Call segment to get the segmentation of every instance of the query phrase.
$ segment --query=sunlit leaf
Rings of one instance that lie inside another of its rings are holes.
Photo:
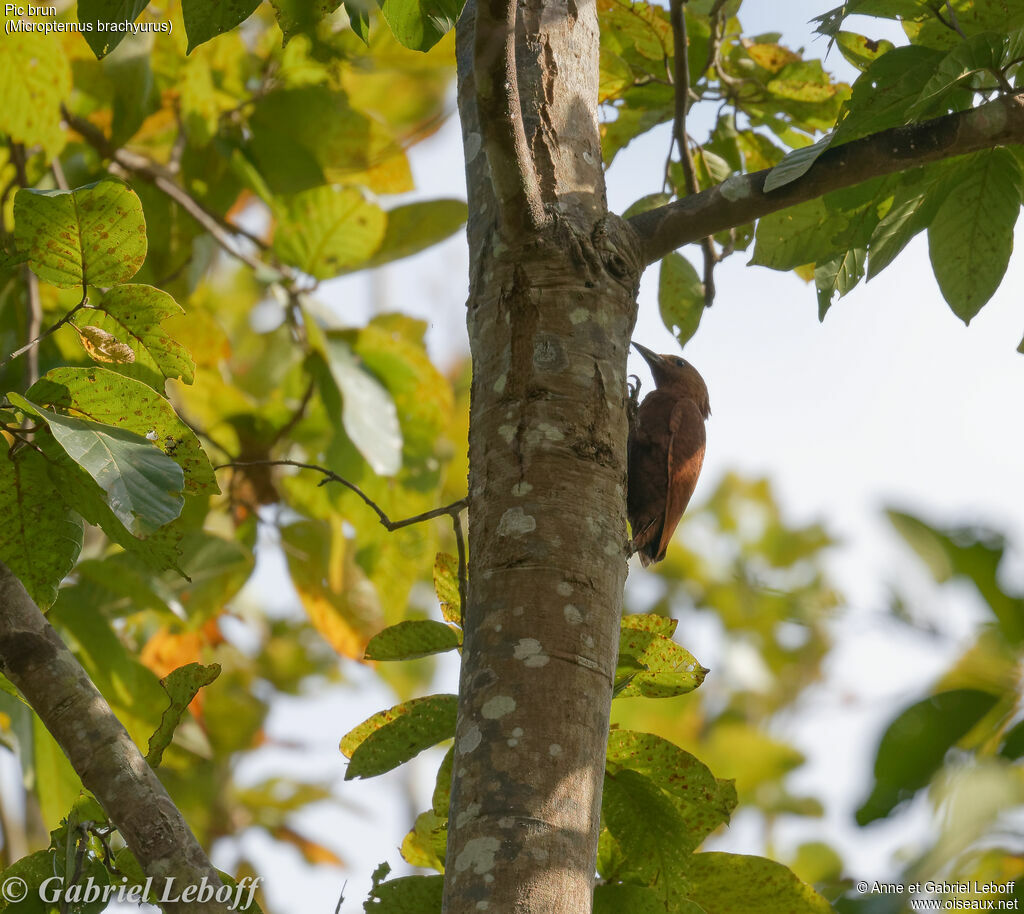
[[[408,620],[382,630],[371,639],[366,648],[365,659],[381,661],[410,659],[449,651],[457,648],[462,644],[459,632],[448,625],[430,620]]]
[[[32,598],[43,610],[47,609],[56,599],[58,585],[72,569],[82,548],[83,532],[81,520],[71,512],[50,480],[45,459],[33,449],[25,448],[16,453],[0,456],[0,535],[0,558],[21,581]]]
[[[1004,276],[1013,246],[1013,231],[1021,206],[1021,173],[1015,157],[1005,147],[976,153],[972,158],[970,166],[959,170],[957,184],[951,189],[928,227],[929,253],[935,276],[944,297],[956,315],[967,325],[995,292]]]
[[[370,777],[389,771],[428,748],[454,736],[457,695],[433,695],[402,703],[372,716],[343,737],[340,746],[342,753],[351,760],[344,778]]]
[[[145,438],[127,430],[46,410],[15,393],[9,393],[8,398],[17,406],[46,423],[56,441],[72,460],[86,471],[105,493],[106,503],[121,523],[134,535],[143,536],[176,519],[183,508],[184,475],[181,467]]]
[[[19,249],[28,252],[30,268],[43,280],[60,287],[88,284],[106,286],[128,281],[145,261],[147,247],[146,227],[141,203],[137,195],[124,183],[111,179],[104,180],[69,191],[18,190],[15,200],[15,234]]]

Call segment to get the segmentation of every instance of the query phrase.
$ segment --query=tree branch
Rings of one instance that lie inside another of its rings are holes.
[[[670,0],[670,16],[674,42],[674,99],[675,103],[673,133],[679,152],[688,194],[693,195],[699,192],[695,166],[690,149],[686,122],[690,104],[690,89],[687,33],[683,0]],[[703,278],[705,307],[710,307],[715,297],[714,268],[718,260],[713,238],[709,235],[701,240],[704,264]]]
[[[527,141],[522,117],[515,56],[515,33],[517,0],[478,0],[475,15],[473,63],[478,118],[482,140],[499,208],[499,230],[516,236],[540,227],[545,219],[539,180],[532,154]]]
[[[1024,143],[1024,93],[1001,97],[973,109],[944,116],[918,124],[886,130],[825,151],[803,177],[767,193],[763,185],[771,169],[735,176],[712,188],[628,219],[640,236],[645,266],[683,245],[828,193],[869,179],[921,166],[929,163],[998,146]]]
[[[163,786],[92,681],[29,596],[17,577],[0,561],[0,670],[21,692],[62,749],[87,788],[95,795],[146,873],[153,878],[156,891],[161,893],[173,877],[172,894],[205,881],[215,889],[221,885],[219,876]],[[172,914],[226,914],[228,905],[211,900],[207,902],[166,902],[162,907]]]

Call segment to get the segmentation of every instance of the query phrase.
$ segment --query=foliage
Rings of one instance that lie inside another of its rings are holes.
[[[687,123],[713,123],[703,141],[688,132],[688,156],[693,160],[695,180],[690,182],[677,148],[671,147],[657,204],[705,190],[740,174],[767,170],[764,191],[774,190],[802,177],[824,151],[887,128],[898,127],[969,108],[979,100],[1017,91],[1024,41],[1024,15],[1013,2],[959,0],[948,5],[884,0],[870,3],[847,3],[818,17],[819,30],[860,73],[852,86],[834,80],[818,62],[779,43],[779,35],[745,36],[740,25],[740,3],[688,3],[685,7],[686,56],[692,111]],[[908,171],[789,208],[720,234],[711,264],[754,243],[751,263],[779,270],[794,270],[815,284],[820,318],[859,282],[876,276],[915,235],[926,231],[938,288],[954,313],[968,324],[999,287],[1009,258],[1022,192],[1018,154],[1010,149],[994,149]],[[602,130],[606,164],[633,139],[674,118],[675,43],[666,8],[650,2],[602,2],[600,97],[607,115]],[[659,301],[665,325],[684,345],[698,326],[706,292],[696,269],[675,252],[662,260]],[[902,46],[843,29],[846,17],[853,15],[901,21],[908,43]],[[650,207],[641,199],[630,214]]]

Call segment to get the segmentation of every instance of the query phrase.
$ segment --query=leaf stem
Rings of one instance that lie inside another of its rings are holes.
[[[83,289],[83,299],[69,311],[59,320],[44,331],[38,334],[27,343],[7,356],[0,364],[1,372],[10,362],[34,348],[42,341],[66,324],[71,322],[74,315],[88,304],[88,298]],[[39,288],[36,284],[37,296]],[[30,297],[31,295],[31,284],[30,286]],[[32,278],[35,278],[33,273]]]

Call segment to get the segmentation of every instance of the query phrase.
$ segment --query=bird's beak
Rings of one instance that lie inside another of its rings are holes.
[[[650,367],[661,363],[662,359],[660,355],[649,349],[631,340],[631,345],[638,351],[648,364]]]

